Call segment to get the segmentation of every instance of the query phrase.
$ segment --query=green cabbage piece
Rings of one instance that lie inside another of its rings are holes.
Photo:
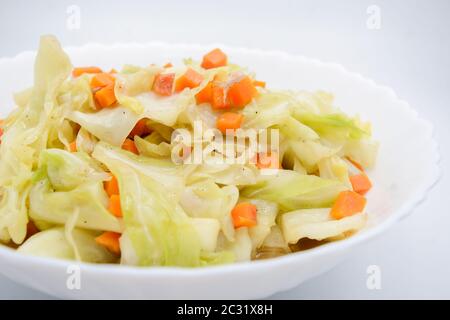
[[[132,253],[128,252],[122,253],[127,257],[135,256],[137,265],[144,266],[154,265],[191,267],[200,266],[212,261],[226,260],[227,253],[208,253],[208,260],[203,259],[199,237],[191,220],[178,203],[177,195],[184,185],[183,179],[177,171],[176,167],[171,162],[157,159],[137,157],[130,153],[101,142],[96,145],[93,156],[107,166],[118,179],[121,192],[121,204],[125,227],[129,245],[122,248],[122,250],[132,250]],[[211,259],[211,255],[217,255],[216,259]]]
[[[33,178],[34,183],[31,188],[29,196],[29,215],[33,220],[55,224],[66,224],[75,211],[78,215],[75,225],[80,228],[120,232],[122,228],[118,219],[111,214],[107,209],[109,201],[103,187],[103,181],[110,177],[104,172],[84,153],[73,154],[63,150],[55,149],[47,149],[41,153],[40,166]]]
[[[183,191],[180,197],[180,204],[187,214],[192,217],[203,218],[215,218],[220,224],[221,230],[227,239],[234,240],[234,235],[235,231],[230,213],[238,201],[239,195],[239,191],[236,186],[226,186],[220,187],[211,180],[203,180],[186,187]]]
[[[86,154],[81,152],[73,153],[59,149],[47,149],[42,151],[40,157],[40,165],[41,169],[45,170],[53,189],[57,191],[69,191],[84,183],[89,183],[107,180],[109,179],[109,175],[105,172]]]
[[[326,114],[317,114],[298,111],[300,112],[296,112],[295,117],[304,124],[311,128],[320,135],[334,140],[338,139],[342,140],[351,139],[359,139],[370,136],[370,131],[366,128],[359,126],[356,120],[350,118],[344,114],[340,113]]]
[[[42,36],[35,64],[34,86],[32,92],[18,99],[20,103],[27,104],[20,107],[17,112],[12,114],[10,119],[6,119],[8,126],[2,137],[2,143],[0,147],[0,183],[3,195],[0,205],[0,229],[2,234],[8,233],[8,237],[4,236],[3,239],[10,238],[17,244],[22,243],[26,235],[26,226],[28,221],[26,204],[28,195],[30,191],[32,173],[37,164],[40,151],[46,148],[50,132],[64,120],[60,115],[62,110],[58,106],[57,96],[62,83],[69,75],[72,67],[69,59],[63,51],[55,38],[50,36]]]
[[[134,136],[134,141],[140,155],[150,157],[161,158],[170,157],[171,153],[171,148],[170,144],[164,141],[164,140],[158,132],[154,131],[148,136],[144,139],[138,136]]]
[[[305,175],[289,170],[280,170],[276,175],[268,176],[262,176],[260,180],[257,184],[243,187],[241,191],[241,196],[249,198],[261,199],[274,202],[278,204],[281,210],[286,211],[290,211],[303,208],[312,208],[329,207],[335,200],[340,192],[347,189],[345,185],[337,181],[324,179],[311,175]]]
[[[113,263],[117,261],[117,257],[112,254],[102,246],[96,243],[95,238],[98,234],[89,230],[76,229],[72,230],[73,244],[67,239],[65,228],[59,227],[40,232],[32,236],[17,249],[21,253],[35,256],[56,258],[72,260],[76,260],[78,251],[79,261],[95,263]]]

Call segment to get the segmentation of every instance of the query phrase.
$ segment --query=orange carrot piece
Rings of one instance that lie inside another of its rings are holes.
[[[122,146],[122,149],[126,150],[133,153],[137,155],[139,155],[139,152],[133,140],[127,138],[124,142]]]
[[[250,203],[246,202],[238,203],[234,208],[231,213],[233,222],[235,228],[244,227],[254,227],[257,223],[257,210],[256,206]]]
[[[114,90],[114,85],[108,85],[95,92],[94,96],[97,103],[100,108],[110,107],[114,105],[117,101]]]
[[[227,130],[234,130],[240,128],[244,117],[240,114],[232,112],[225,112],[218,117],[216,124],[217,128],[223,133],[226,133]]]
[[[212,98],[212,84],[210,81],[206,86],[195,95],[196,101],[197,104],[208,103],[210,103]]]
[[[93,74],[96,73],[101,73],[102,71],[100,68],[91,66],[92,67],[84,67],[74,68],[72,72],[72,76],[75,77],[77,77],[85,73]]]
[[[90,84],[91,88],[95,88],[104,87],[110,85],[114,85],[115,79],[111,74],[107,73],[98,73],[92,77]]]
[[[129,135],[130,138],[132,138],[137,135],[141,137],[150,133],[150,129],[147,125],[147,119],[143,118],[145,119],[140,119],[132,130]]]
[[[99,236],[95,238],[95,241],[99,244],[103,246],[113,253],[120,255],[121,252],[119,238],[120,240],[121,235],[120,233],[110,232],[105,232]]]
[[[257,91],[251,79],[247,75],[239,81],[231,85],[228,91],[228,97],[233,107],[243,107],[247,105],[256,95]]]
[[[363,211],[365,207],[366,203],[366,199],[361,195],[353,191],[342,191],[339,195],[332,208],[330,214],[335,219],[339,219],[359,213]]]
[[[352,185],[354,191],[362,195],[364,195],[372,188],[372,184],[370,180],[366,174],[362,173],[350,176],[350,181]]]
[[[254,79],[253,84],[255,87],[260,87],[265,88],[266,86],[266,82],[257,80],[255,80]]]
[[[188,68],[186,72],[176,80],[175,87],[175,92],[179,92],[186,88],[194,88],[200,85],[203,80],[204,79],[202,75],[191,68]]]
[[[259,153],[257,157],[257,161],[256,166],[260,169],[280,169],[281,167],[280,161],[279,158],[279,154],[276,152],[271,152],[267,153]]]
[[[116,74],[117,72],[118,71],[114,68],[113,68],[108,72],[111,74]]]
[[[175,75],[175,73],[169,73],[167,74],[160,74],[156,75],[153,86],[153,91],[158,94],[164,96],[169,96],[172,94]]]
[[[121,208],[120,195],[118,194],[114,194],[110,196],[108,209],[114,216],[118,217],[122,217],[122,212]]]
[[[213,84],[212,83],[211,94],[211,104],[214,109],[225,109],[230,108],[230,103],[228,97],[227,97],[225,88],[219,85]]]
[[[77,152],[77,148],[76,141],[74,141],[70,143],[69,146],[69,151],[72,152]]]
[[[219,49],[217,48],[204,55],[201,66],[205,69],[209,69],[223,66],[227,65],[227,56]]]
[[[173,67],[173,64],[169,62],[167,63],[162,67],[167,68]]]
[[[104,182],[104,188],[106,192],[110,197],[113,195],[119,195],[119,187],[117,178],[114,176],[112,176],[111,180],[107,181]]]

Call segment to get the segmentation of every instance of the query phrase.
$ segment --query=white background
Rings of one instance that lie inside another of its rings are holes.
[[[435,135],[441,147],[443,177],[424,203],[408,218],[377,239],[361,248],[335,269],[292,290],[274,295],[275,299],[339,298],[348,299],[433,298],[450,298],[450,178],[447,173],[450,163],[449,123],[450,119],[450,0],[356,1],[246,1],[242,0],[212,1],[116,1],[46,0],[34,1],[0,0],[0,56],[13,56],[22,51],[35,49],[40,34],[54,33],[64,45],[79,45],[89,42],[103,42],[158,41],[200,43],[221,42],[229,45],[282,50],[341,64],[351,71],[357,72],[395,89],[400,97],[408,101],[421,115],[435,124]],[[50,298],[45,295],[15,284],[0,276],[0,298]],[[368,290],[366,286],[368,265],[379,265],[383,281],[381,290]],[[372,30],[366,27],[367,9],[371,5],[377,5],[381,11],[381,30]],[[68,30],[66,26],[68,15],[66,11],[70,5],[77,5],[81,10],[80,30]]]

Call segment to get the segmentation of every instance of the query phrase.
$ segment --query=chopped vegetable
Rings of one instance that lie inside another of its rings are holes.
[[[113,175],[110,180],[104,182],[104,186],[105,190],[110,197],[113,195],[118,195],[119,193],[119,187],[117,178]]]
[[[206,69],[216,68],[219,67],[227,65],[227,57],[220,49],[216,48],[208,53],[203,57],[203,60],[201,66]]]
[[[103,71],[100,68],[96,67],[80,67],[78,68],[74,68],[72,72],[72,76],[75,77],[77,77],[83,74],[87,73],[91,74],[100,73]]]
[[[122,145],[122,149],[126,150],[133,153],[137,155],[139,155],[139,152],[133,140],[127,138]]]
[[[366,174],[362,173],[360,174],[350,176],[350,181],[352,185],[354,191],[362,195],[364,195],[371,189],[372,185],[370,180]]]
[[[111,252],[115,254],[120,255],[121,252],[119,238],[120,240],[121,235],[120,233],[110,232],[104,232],[103,234],[95,238],[95,241],[106,248]]]
[[[16,108],[0,125],[0,166],[0,242],[27,254],[98,263],[113,263],[135,266],[197,267],[277,256],[308,248],[307,242],[312,240],[317,244],[344,238],[363,228],[367,220],[365,194],[373,185],[362,168],[373,168],[379,144],[371,138],[371,125],[343,112],[335,106],[332,93],[268,89],[265,82],[257,80],[254,73],[241,66],[228,63],[226,55],[218,48],[207,53],[199,63],[193,59],[185,59],[181,65],[163,64],[125,65],[119,70],[103,71],[98,67],[74,68],[54,37],[43,36],[36,59],[33,87],[13,95]],[[107,64],[106,57],[97,57]]]
[[[226,109],[230,107],[230,103],[226,93],[226,89],[222,86],[213,83],[212,85],[211,92],[211,104],[214,109]]]
[[[172,95],[173,90],[173,86],[175,75],[175,73],[171,73],[163,74],[159,73],[161,74],[156,75],[153,86],[153,91],[158,94],[162,96],[168,96]]]
[[[122,212],[121,208],[120,195],[118,194],[113,194],[110,196],[108,210],[116,217],[122,217]]]
[[[333,218],[338,219],[353,215],[357,213],[363,212],[366,204],[366,199],[358,193],[351,191],[342,191],[339,195],[332,208],[330,213]]]
[[[212,99],[212,84],[210,81],[206,86],[195,95],[196,99],[196,103],[199,104],[206,103],[210,103]]]
[[[241,127],[243,120],[243,115],[241,114],[236,113],[232,112],[225,112],[218,117],[217,122],[216,124],[218,129],[223,133],[226,133],[228,129],[229,130],[233,130],[238,129]]]
[[[232,106],[237,107],[243,107],[250,103],[255,96],[257,92],[254,85],[252,81],[247,75],[237,82],[233,83],[230,87],[228,91],[228,97],[230,101]]]
[[[117,101],[114,90],[114,85],[108,85],[95,92],[94,96],[97,103],[100,108],[110,107],[114,105]]]
[[[175,87],[175,92],[179,92],[186,88],[194,88],[200,85],[203,80],[203,76],[191,68],[187,68],[189,69],[180,77],[176,80]]]
[[[70,152],[77,152],[77,146],[76,141],[74,141],[69,144],[69,148]]]
[[[233,224],[235,228],[246,227],[254,227],[257,223],[257,207],[251,203],[245,202],[237,204],[234,208],[231,213],[233,220]]]
[[[110,85],[114,85],[115,79],[111,74],[107,73],[98,73],[92,77],[90,84],[92,88],[101,88]]]

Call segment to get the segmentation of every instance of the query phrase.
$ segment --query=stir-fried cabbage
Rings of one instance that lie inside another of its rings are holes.
[[[361,206],[365,201],[362,197],[371,187],[368,170],[375,165],[378,143],[371,138],[371,127],[356,116],[349,116],[334,106],[333,95],[325,92],[288,91],[272,90],[246,69],[216,57],[204,64],[187,58],[182,65],[157,66],[149,62],[146,67],[127,64],[119,71],[103,72],[97,68],[73,68],[68,57],[53,36],[43,36],[41,40],[35,64],[34,86],[13,95],[16,107],[0,124],[0,242],[18,247],[18,251],[26,254],[98,263],[117,263],[136,266],[170,266],[197,267],[275,257],[301,249],[303,241],[333,241],[344,238],[364,227],[367,215]]]
[[[257,198],[275,202],[280,206],[280,208],[286,211],[294,210],[303,208],[326,207],[330,206],[336,198],[340,192],[347,189],[345,185],[337,181],[321,178],[311,175],[305,175],[289,170],[279,170],[278,174],[274,176],[267,176],[261,177],[260,181],[256,184],[247,186],[242,189],[241,193],[244,197],[253,198]]]

